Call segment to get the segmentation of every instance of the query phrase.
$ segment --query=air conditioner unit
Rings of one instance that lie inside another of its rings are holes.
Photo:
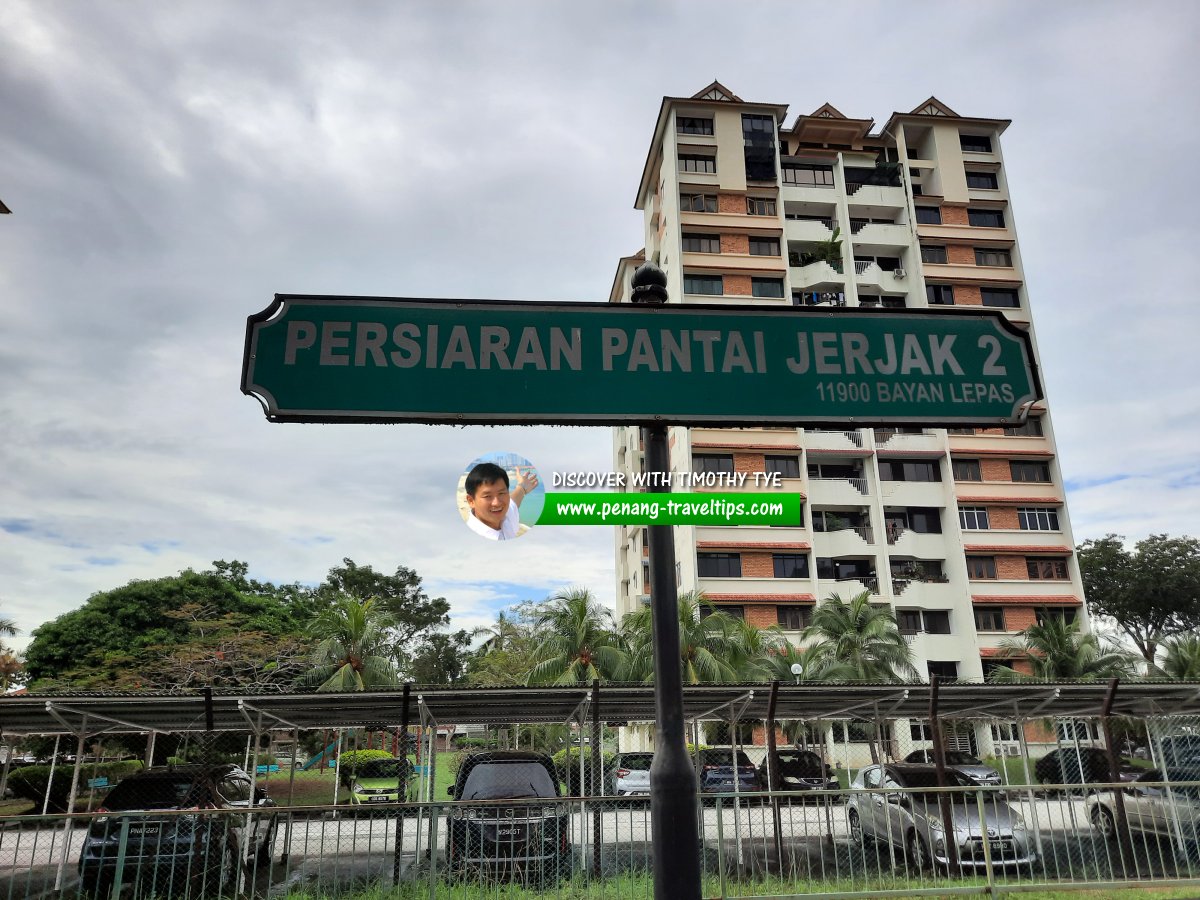
[[[1020,746],[1016,744],[1005,744],[998,747],[1001,756],[1006,757],[1018,757],[1020,754]]]
[[[906,275],[906,271],[901,268],[897,268],[893,270],[893,275],[898,278],[904,278]]]

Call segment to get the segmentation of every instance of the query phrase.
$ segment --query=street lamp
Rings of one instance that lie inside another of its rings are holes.
[[[793,676],[795,676],[797,685],[799,686],[804,669],[802,664],[797,662],[790,665],[790,670]]]

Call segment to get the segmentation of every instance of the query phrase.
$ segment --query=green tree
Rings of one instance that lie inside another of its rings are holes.
[[[1159,672],[1172,679],[1191,681],[1200,680],[1200,634],[1190,633],[1167,639],[1162,646],[1165,653]]]
[[[528,630],[520,620],[517,613],[510,614],[509,611],[502,610],[498,613],[496,621],[493,626],[476,628],[470,634],[471,638],[486,637],[479,650],[485,653],[493,651],[509,649]]]
[[[1122,535],[1110,534],[1102,539],[1086,541],[1077,547],[1077,557],[1089,610],[1095,615],[1110,619],[1130,638],[1147,664],[1154,665],[1159,646],[1166,638],[1200,627],[1200,541],[1190,537],[1171,538],[1164,534],[1151,535],[1135,544],[1132,553],[1127,549]]]
[[[1077,622],[1067,622],[1063,616],[1049,616],[1026,629],[1017,637],[1001,642],[1001,649],[1012,655],[1027,658],[1033,673],[1026,675],[1010,667],[997,667],[991,676],[992,680],[1081,681],[1103,680],[1113,677],[1128,677],[1134,674],[1133,657],[1128,653],[1105,642],[1094,633],[1082,633]]]
[[[388,617],[390,638],[399,652],[407,652],[413,650],[422,637],[448,624],[449,603],[443,598],[429,598],[421,586],[421,579],[417,573],[403,566],[398,566],[393,575],[377,572],[369,565],[359,566],[351,559],[345,558],[342,565],[331,568],[324,582],[313,591],[313,597],[319,604],[336,601],[348,596],[360,601],[373,600],[376,608]]]
[[[535,623],[536,631],[540,638],[534,651],[534,663],[528,675],[528,684],[556,684],[589,683],[594,679],[611,680],[620,669],[624,661],[624,654],[618,643],[611,612],[596,600],[587,588],[570,588],[557,593],[545,604]]]
[[[912,665],[913,654],[900,632],[893,612],[889,607],[872,605],[869,591],[864,591],[847,600],[834,593],[816,606],[810,626],[804,631],[804,638],[815,640],[812,650],[816,658],[844,664],[853,672],[855,680],[887,682],[917,679],[917,674]]]
[[[394,687],[400,682],[388,632],[390,621],[387,615],[376,608],[374,599],[360,600],[351,596],[336,597],[310,624],[309,632],[318,642],[312,656],[314,667],[305,678],[308,683],[318,685],[317,690],[327,692],[345,692]]]
[[[436,632],[426,636],[408,661],[407,668],[410,677],[419,684],[436,685],[456,685],[465,681],[470,648],[471,634],[463,629],[453,633]]]
[[[0,618],[0,636],[14,637],[18,634],[19,630],[13,620],[5,618]],[[0,653],[7,649],[2,641],[0,641]]]
[[[723,613],[709,603],[701,591],[681,593],[678,598],[681,673],[685,684],[732,682],[739,679],[739,666],[749,657],[743,646],[745,634],[738,621]],[[652,609],[647,606],[626,615],[622,621],[621,630],[627,650],[626,662],[619,678],[624,681],[651,683],[654,678],[652,622]]]
[[[474,630],[471,637],[485,637],[484,643],[469,657],[467,664],[467,681],[477,685],[525,685],[534,662],[535,651],[539,642],[533,635],[533,625],[541,611],[542,605],[527,603],[499,613],[493,626]]]
[[[799,647],[785,641],[760,661],[758,667],[759,672],[764,680],[777,680],[785,684],[817,682],[842,682],[856,680],[857,673],[852,666],[831,656],[817,646]],[[801,666],[801,673],[798,677],[792,671],[793,664]]]

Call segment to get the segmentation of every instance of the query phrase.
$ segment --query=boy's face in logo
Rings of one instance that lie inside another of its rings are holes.
[[[494,482],[480,484],[473,495],[468,495],[467,502],[475,517],[492,529],[499,530],[508,511],[510,498],[510,489],[501,479]]]

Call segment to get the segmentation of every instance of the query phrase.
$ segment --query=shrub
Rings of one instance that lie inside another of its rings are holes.
[[[579,747],[573,746],[559,751],[552,756],[559,778],[566,783],[568,794],[580,796],[580,768]],[[583,768],[584,784],[590,789],[592,782],[592,754],[590,748],[586,748],[584,753]],[[609,751],[601,751],[602,769],[601,778],[606,778],[611,771],[614,754]]]
[[[343,751],[340,756],[339,779],[343,786],[349,787],[354,779],[359,765],[369,760],[382,759],[392,759],[396,758],[388,751],[379,749]]]

